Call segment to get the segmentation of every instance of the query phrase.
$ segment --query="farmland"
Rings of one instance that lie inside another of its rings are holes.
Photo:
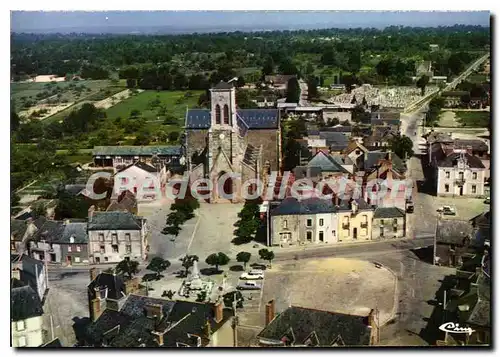
[[[181,91],[164,91],[160,92],[154,91],[146,91],[135,95],[127,99],[108,109],[106,112],[108,118],[113,120],[117,118],[130,118],[132,111],[138,111],[137,116],[144,119],[148,122],[156,121],[160,121],[169,116],[178,120],[178,124],[182,124],[186,113],[186,108],[192,108],[196,106],[199,96],[203,91],[191,91],[187,92]]]
[[[460,111],[455,113],[456,117],[458,118],[458,122],[464,127],[479,128],[484,128],[488,127],[490,119],[490,112],[486,111]]]

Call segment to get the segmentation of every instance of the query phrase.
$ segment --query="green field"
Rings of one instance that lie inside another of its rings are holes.
[[[474,73],[476,74],[472,74],[466,79],[468,82],[481,84],[487,82],[487,80],[488,76],[486,74]]]
[[[187,108],[193,108],[197,106],[198,98],[203,91],[191,91],[187,92],[181,91],[160,91],[148,90],[133,96],[117,104],[106,111],[107,118],[113,120],[119,117],[124,119],[129,118],[132,110],[137,110],[141,113],[139,116],[147,121],[155,121],[162,120],[160,115],[158,115],[158,107],[162,106],[166,108],[166,113],[174,117],[183,123]],[[152,102],[158,99],[160,104],[153,107]],[[186,93],[190,93],[190,96],[186,96]]]
[[[488,127],[491,116],[491,113],[486,111],[471,111],[469,112],[462,111],[458,112],[455,112],[456,117],[463,127],[478,128],[484,128]]]

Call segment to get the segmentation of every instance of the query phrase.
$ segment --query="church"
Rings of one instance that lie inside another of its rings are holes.
[[[244,183],[251,179],[257,179],[265,185],[271,171],[279,171],[281,164],[281,136],[279,111],[275,109],[239,109],[236,102],[236,89],[231,82],[221,82],[211,89],[211,109],[187,109],[185,123],[185,135],[186,162],[191,184],[198,179],[204,178],[210,180],[212,187],[208,201],[212,203],[229,202],[221,194],[232,195],[231,203],[245,201],[241,194],[246,188]],[[221,177],[228,177],[228,174],[236,174],[234,179],[230,178],[226,179],[220,188]],[[252,188],[247,191],[251,192]]]

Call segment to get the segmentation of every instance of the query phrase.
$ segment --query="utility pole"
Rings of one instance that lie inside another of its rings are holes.
[[[446,294],[446,290],[444,290],[444,294],[443,307],[443,324],[445,319],[446,313],[445,315],[446,309],[446,301],[447,297]],[[449,332],[445,331],[445,336],[444,340],[446,344],[447,341],[448,333]]]
[[[237,347],[238,346],[237,339],[237,335],[238,317],[236,312],[237,306],[237,295],[238,294],[234,293],[233,298],[233,321],[232,325],[233,329],[233,347]]]
[[[433,265],[436,265],[436,255],[437,237],[439,224],[441,216],[441,213],[439,213],[436,222],[436,226],[434,238],[433,251],[433,258],[432,256],[433,262],[432,260]]]

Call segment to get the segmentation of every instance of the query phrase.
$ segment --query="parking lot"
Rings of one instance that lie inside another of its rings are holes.
[[[264,305],[274,298],[276,302],[276,313],[281,312],[291,305],[352,314],[363,315],[368,314],[371,309],[378,309],[381,325],[390,318],[394,312],[395,302],[396,280],[394,275],[385,268],[377,268],[372,262],[351,259],[335,258],[312,259],[273,264],[271,269],[265,270],[265,277],[260,291],[247,291],[243,293],[245,298],[244,307],[240,313],[240,324],[251,326],[264,326],[265,312]]]

